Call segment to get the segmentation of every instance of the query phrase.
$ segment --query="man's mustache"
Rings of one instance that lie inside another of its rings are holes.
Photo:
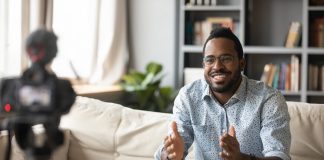
[[[229,74],[232,72],[225,69],[220,69],[218,70],[213,70],[209,72],[209,75],[216,74]]]

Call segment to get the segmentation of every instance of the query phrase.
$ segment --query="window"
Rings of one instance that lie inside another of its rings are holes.
[[[53,30],[58,37],[58,46],[59,50],[56,58],[53,63],[52,67],[56,74],[60,76],[72,78],[76,78],[76,76],[72,69],[71,64],[75,68],[77,73],[81,77],[89,77],[92,71],[92,67],[94,59],[94,55],[96,51],[96,41],[97,7],[98,1],[88,0],[55,0],[53,8]]]
[[[107,1],[95,0],[31,0],[27,1],[21,0],[0,0],[0,76],[18,76],[24,68],[28,67],[28,61],[26,57],[24,45],[26,37],[39,26],[45,26],[49,29],[52,29],[58,37],[58,53],[52,64],[52,68],[59,77],[78,78],[77,75],[86,81],[93,83],[115,84],[124,73],[128,59],[128,51],[126,35],[126,0],[111,0]]]
[[[21,59],[22,43],[21,39],[22,33],[21,29],[22,17],[22,1],[14,0],[0,0],[0,57],[0,77],[7,76],[16,76],[20,74],[21,70]]]

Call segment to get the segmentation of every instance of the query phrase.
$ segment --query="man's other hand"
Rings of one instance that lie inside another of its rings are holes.
[[[229,133],[224,133],[219,139],[219,144],[222,149],[222,152],[219,153],[220,157],[227,160],[237,160],[242,158],[242,156],[240,150],[239,144],[237,140],[235,130],[233,126],[230,126]]]
[[[183,140],[178,131],[176,122],[173,121],[171,124],[172,132],[172,134],[168,136],[165,137],[164,142],[164,148],[163,152],[165,152],[162,157],[163,160],[168,160],[166,159],[173,160],[182,160],[183,158],[184,148],[184,144]]]

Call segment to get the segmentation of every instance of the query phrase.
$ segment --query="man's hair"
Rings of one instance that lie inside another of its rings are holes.
[[[238,58],[241,59],[243,58],[243,49],[239,39],[237,37],[229,28],[214,28],[210,33],[210,34],[206,40],[203,47],[203,54],[205,54],[205,48],[208,41],[213,39],[216,38],[225,38],[229,39],[233,41],[235,45],[235,50],[236,50],[238,54]]]

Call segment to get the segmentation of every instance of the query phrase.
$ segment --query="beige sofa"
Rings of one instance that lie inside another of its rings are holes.
[[[168,125],[171,119],[171,114],[159,113],[135,110],[116,104],[104,102],[90,98],[78,97],[76,102],[68,115],[62,117],[61,126],[65,131],[67,138],[64,146],[57,150],[51,158],[54,160],[140,160],[153,159],[153,155],[155,151],[161,143],[163,138],[166,134],[168,129]],[[290,117],[291,115],[291,131],[292,135],[291,156],[293,160],[324,160],[324,104],[313,104],[293,102],[288,102]],[[14,142],[12,159],[23,159],[22,153]],[[3,155],[4,147],[0,145],[0,155]],[[3,139],[3,135],[0,139],[0,144]],[[193,159],[191,151],[190,159]]]

